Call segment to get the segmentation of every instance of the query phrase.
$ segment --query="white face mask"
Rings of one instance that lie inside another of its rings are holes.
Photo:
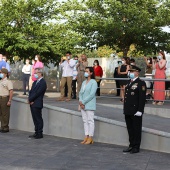
[[[1,59],[4,61],[6,61],[6,59]]]
[[[149,64],[150,62],[150,60],[146,60],[148,61]]]
[[[27,62],[26,60],[26,64],[29,64],[28,60]]]
[[[34,63],[36,62],[32,61],[32,65],[34,65]]]
[[[38,59],[36,56],[35,58],[36,62]]]
[[[126,61],[122,60],[122,64],[125,64],[125,62]]]

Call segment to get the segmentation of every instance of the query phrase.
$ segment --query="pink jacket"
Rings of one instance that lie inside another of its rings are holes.
[[[44,66],[42,62],[38,61],[32,66],[32,80],[35,81],[36,80],[34,76],[35,70],[37,68],[43,68]]]

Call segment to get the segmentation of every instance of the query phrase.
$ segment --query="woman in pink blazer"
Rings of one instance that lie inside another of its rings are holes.
[[[35,70],[36,68],[40,68],[43,69],[44,68],[44,64],[42,62],[40,55],[36,55],[35,58],[35,62],[32,67],[32,81],[35,81],[36,79],[34,76]]]

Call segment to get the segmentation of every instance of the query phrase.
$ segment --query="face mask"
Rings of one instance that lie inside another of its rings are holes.
[[[92,64],[96,66],[97,66],[97,63]]]
[[[26,64],[29,64],[29,62],[26,62]]]
[[[131,65],[134,65],[134,63],[131,63]]]
[[[150,62],[150,60],[146,60],[148,61],[149,64]]]
[[[34,65],[34,63],[36,62],[32,61],[32,65]]]
[[[122,61],[122,64],[125,64],[125,61]]]
[[[160,60],[162,59],[162,56],[160,56],[156,57]]]
[[[75,62],[76,63],[79,61],[76,59]]]
[[[38,59],[36,56],[35,58],[36,62]]]
[[[88,78],[89,75],[86,71],[84,74],[84,77]]]
[[[129,76],[130,79],[134,79],[135,77],[134,73],[130,73]]]
[[[3,59],[1,60],[5,61],[7,60]]]
[[[0,73],[0,77],[1,79],[4,78],[4,74]]]
[[[34,76],[37,80],[38,78],[38,74],[34,74]]]
[[[70,56],[67,56],[67,59],[70,60]]]

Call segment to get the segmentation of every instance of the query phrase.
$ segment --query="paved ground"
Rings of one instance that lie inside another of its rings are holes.
[[[120,103],[119,99],[108,98],[100,97],[101,98],[97,98],[97,109],[95,114],[98,116],[107,118],[115,120],[124,122],[124,117],[122,109],[114,108],[115,107],[111,106],[112,104],[117,105],[122,105],[122,103]],[[169,132],[170,134],[170,120],[167,118],[165,118],[153,115],[145,114],[144,113],[143,120],[143,127],[145,127],[162,131]],[[78,109],[78,100],[73,100],[69,102],[60,102],[56,100],[59,95],[59,93],[46,93],[46,97],[44,99],[44,103],[54,106],[65,108],[77,111]],[[162,106],[156,106],[151,104],[151,102],[149,102],[149,103],[145,105],[148,107],[154,107],[158,108],[162,107],[165,108],[170,109],[170,101],[169,103],[167,102]],[[21,92],[19,92],[15,93],[16,96],[24,98],[28,98],[25,96],[23,96]],[[110,104],[110,106],[105,106],[102,104]]]
[[[170,154],[161,153],[143,150],[137,154],[124,154],[122,151],[124,147],[113,145],[103,144],[99,143],[95,143],[92,145],[82,145],[79,140],[75,140],[69,139],[50,136],[45,135],[43,139],[28,139],[28,135],[31,133],[21,131],[11,130],[9,133],[5,134],[0,133],[0,170],[170,170]]]

